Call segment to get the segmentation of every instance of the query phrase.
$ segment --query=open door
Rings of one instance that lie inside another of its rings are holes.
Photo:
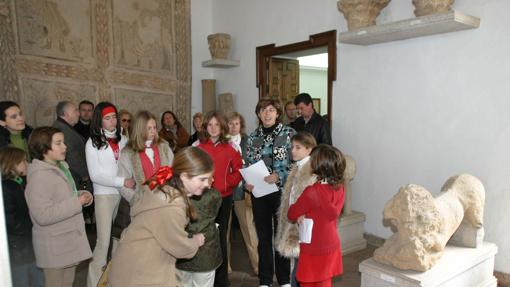
[[[292,100],[299,92],[299,61],[294,59],[275,58],[273,56],[270,60],[269,71],[269,96],[272,98],[278,98],[283,106],[287,101]]]

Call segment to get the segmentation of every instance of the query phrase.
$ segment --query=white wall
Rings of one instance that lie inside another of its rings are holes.
[[[306,67],[300,66],[299,81],[299,87],[300,93],[308,93],[314,98],[320,98],[320,107],[314,107],[318,112],[320,109],[320,114],[323,115],[327,114],[327,84],[328,79],[327,68],[323,69],[322,68]]]
[[[496,270],[510,273],[510,207],[510,118],[507,111],[510,105],[510,19],[506,14],[510,9],[510,0],[475,1],[459,0],[453,5],[456,9],[482,18],[479,29],[369,46],[337,45],[338,75],[333,94],[333,143],[356,159],[358,171],[353,183],[353,207],[367,214],[366,231],[386,238],[392,233],[381,224],[384,204],[395,194],[400,186],[407,183],[418,183],[436,194],[448,176],[467,171],[484,181],[487,192],[485,218],[486,240],[497,243],[500,249],[496,259]],[[255,47],[271,43],[279,45],[306,40],[310,34],[331,30],[346,31],[346,22],[336,8],[336,0],[311,1],[307,0],[254,1],[244,0],[215,0],[212,9],[212,31],[230,33],[233,39],[231,58],[241,60],[241,66],[233,69],[214,70],[213,74],[218,81],[218,92],[229,91],[237,95],[236,107],[247,119],[249,131],[256,126],[254,110],[258,95],[255,83]],[[411,1],[392,1],[377,20],[381,23],[413,17]],[[206,35],[211,28],[192,25],[195,39],[197,34]],[[207,72],[193,63],[194,89],[197,78]],[[193,0],[192,9],[205,9],[200,2]],[[204,57],[202,53],[193,55],[194,62]],[[198,93],[194,90],[193,104],[196,108]],[[202,46],[207,46],[204,36]],[[194,53],[197,48],[194,40]]]
[[[192,57],[192,95],[191,108],[193,113],[202,111],[202,92],[201,79],[214,79],[213,69],[202,68],[201,64],[202,62],[211,58],[208,48],[207,35],[212,34],[212,1],[205,1],[191,0],[191,35]],[[191,127],[187,127],[191,134],[194,132],[193,128]]]

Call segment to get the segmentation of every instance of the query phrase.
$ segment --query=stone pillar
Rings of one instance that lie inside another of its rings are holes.
[[[216,110],[216,80],[214,79],[203,79],[202,82],[202,111],[204,114],[210,111],[215,110]]]

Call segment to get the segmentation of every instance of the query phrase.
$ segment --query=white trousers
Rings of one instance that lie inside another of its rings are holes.
[[[176,269],[177,274],[180,279],[181,285],[183,287],[214,287],[215,270],[207,272],[190,272]]]
[[[95,211],[97,235],[96,245],[94,250],[92,259],[89,265],[87,280],[87,287],[96,287],[99,280],[103,272],[102,267],[106,265],[107,256],[110,240],[112,223],[116,216],[118,207],[120,200],[120,195],[94,195],[95,207]]]

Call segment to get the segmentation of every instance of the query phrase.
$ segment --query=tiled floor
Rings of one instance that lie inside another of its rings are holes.
[[[247,258],[248,258],[247,252],[240,232],[237,230],[234,234],[232,241],[232,245],[231,249],[232,253],[231,264],[233,271],[230,276],[231,287],[254,287],[258,286],[258,278],[254,275]],[[374,248],[369,246],[367,249],[344,256],[343,260],[344,273],[343,275],[334,279],[333,287],[355,287],[360,286],[361,275],[358,271],[358,266],[361,261],[372,256]],[[74,287],[86,287],[86,282],[87,268],[88,262],[83,262],[78,268],[74,285]],[[92,230],[89,235],[89,239],[93,242],[95,241],[95,235]],[[279,286],[276,282],[274,286]]]
[[[233,271],[230,276],[231,287],[254,287],[258,286],[258,279],[253,273],[249,265],[247,252],[240,232],[234,229],[235,230],[232,242],[232,253],[231,264]],[[363,250],[346,255],[343,258],[344,275],[338,277],[333,280],[333,286],[338,287],[356,287],[360,286],[361,276],[358,270],[359,263],[368,258],[371,257],[375,249],[373,246],[370,246]],[[86,287],[86,282],[87,268],[88,262],[83,262],[78,268],[74,285],[74,287]],[[91,242],[95,242],[95,232],[90,230],[89,231],[89,239]],[[510,287],[509,285],[501,284],[500,282],[497,287]],[[274,286],[279,286],[276,282]]]

